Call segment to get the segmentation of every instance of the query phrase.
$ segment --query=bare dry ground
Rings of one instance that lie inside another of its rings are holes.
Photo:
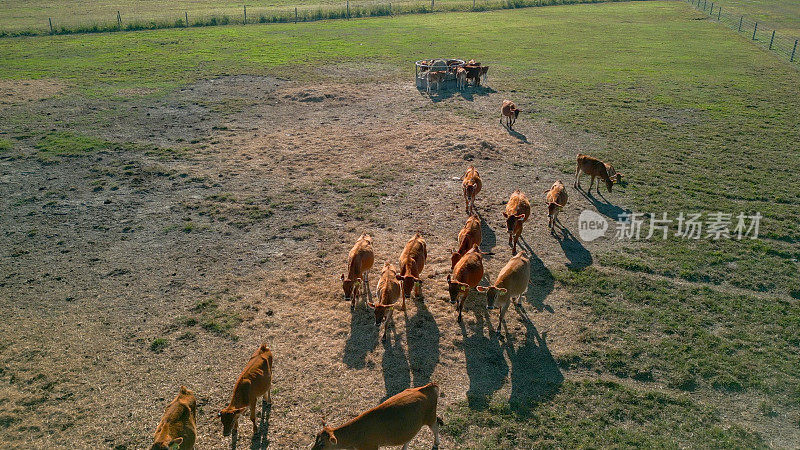
[[[572,179],[554,167],[597,144],[591,136],[567,135],[546,120],[520,120],[514,134],[499,126],[496,107],[505,95],[486,88],[464,94],[450,93],[432,102],[409,83],[309,85],[266,77],[237,76],[199,82],[155,103],[136,96],[117,119],[98,124],[105,138],[114,142],[149,142],[157,146],[113,146],[78,157],[49,156],[22,142],[19,156],[0,160],[0,299],[5,316],[0,327],[0,421],[6,425],[6,446],[22,448],[146,447],[164,406],[184,383],[199,394],[198,448],[226,448],[215,414],[227,401],[235,378],[258,343],[267,341],[275,356],[274,403],[265,434],[251,444],[249,423],[242,418],[239,446],[294,448],[308,444],[323,418],[337,425],[396,392],[434,380],[442,387],[441,411],[462,400],[484,401],[497,392],[512,399],[533,398],[559,384],[565,376],[580,380],[581,372],[563,373],[554,358],[582,345],[577,333],[584,312],[552,278],[551,268],[590,266],[604,244],[582,244],[571,233],[558,240],[548,235],[542,191],[558,178]],[[460,327],[447,300],[445,280],[456,235],[465,220],[459,178],[470,163],[483,175],[484,188],[476,203],[482,217],[488,273],[494,277],[510,255],[501,212],[509,193],[520,187],[535,203],[523,246],[532,257],[534,285],[523,308],[534,324],[526,324],[513,310],[507,315],[509,338],[500,339],[488,330],[488,323],[498,324],[495,311],[488,318],[479,298],[473,295]],[[409,235],[420,230],[429,242],[429,260],[423,273],[425,300],[394,316],[396,327],[385,340],[365,306],[352,312],[342,298],[339,280],[349,247],[363,230],[374,235],[376,270],[385,261],[395,261]],[[30,101],[30,113],[58,110],[66,121],[78,121],[98,105],[61,99]],[[573,190],[562,218],[571,230],[580,211],[593,205]],[[753,405],[733,405],[724,410],[737,423]],[[431,445],[432,435],[426,429],[411,443],[416,449]],[[780,446],[793,441],[798,430],[775,431]],[[444,448],[464,446],[444,436]]]

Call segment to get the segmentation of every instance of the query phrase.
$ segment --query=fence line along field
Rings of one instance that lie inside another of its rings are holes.
[[[685,2],[652,1],[417,15],[297,24],[249,25],[0,39],[0,307],[5,315],[0,328],[0,445],[4,448],[149,448],[166,407],[194,418],[197,448],[296,448],[309,445],[349,420],[410,387],[439,385],[436,410],[429,404],[433,387],[414,397],[442,419],[403,423],[422,427],[409,447],[431,448],[437,430],[441,448],[615,447],[794,447],[800,439],[800,315],[798,146],[800,135],[800,72]],[[759,239],[684,239],[673,222],[665,239],[618,240],[612,234],[634,212],[657,217],[700,213],[760,214]],[[490,68],[486,79],[458,89],[454,80],[430,91],[416,86],[414,62],[435,57],[473,59]],[[349,251],[363,233],[369,234],[375,259],[366,279],[375,298],[352,303],[343,293]],[[591,190],[573,188],[578,153],[604,160],[625,177]],[[518,256],[500,276],[512,256],[506,204],[517,189],[531,202],[517,243]],[[454,272],[454,251],[480,258],[484,273],[478,285]],[[577,218],[587,210],[609,224],[606,239],[582,240]],[[499,309],[487,309],[489,295],[503,308],[502,288],[514,294],[527,266],[529,284],[520,305],[510,301],[499,333]],[[460,323],[451,297],[449,277],[468,284]],[[222,410],[240,412],[237,440],[223,434]],[[460,229],[480,229],[480,244],[472,251],[458,247]],[[470,165],[480,174],[480,189],[471,201],[462,179]],[[253,395],[233,395],[245,367],[253,368]],[[375,314],[409,289],[405,311],[392,305],[391,324]],[[521,111],[510,129],[500,124],[503,99]],[[249,405],[266,397],[265,404],[253,435]],[[568,196],[545,196],[560,179]],[[387,263],[397,268],[399,291],[394,290]],[[269,388],[256,374],[270,368]],[[177,443],[161,426],[162,441]],[[551,229],[547,216],[561,207]]]

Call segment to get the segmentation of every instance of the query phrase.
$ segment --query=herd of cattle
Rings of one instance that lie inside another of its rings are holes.
[[[485,82],[487,75],[489,66],[482,66],[481,63],[472,59],[465,63],[459,60],[426,60],[420,61],[420,70],[425,79],[427,93],[431,94],[431,86],[435,84],[438,90],[441,82],[445,81],[450,77],[454,76],[457,82],[458,89],[463,90],[471,81],[473,86],[480,86],[481,78]]]
[[[481,220],[475,208],[475,200],[484,185],[477,170],[470,165],[461,179],[467,220],[458,234],[458,247],[451,254],[451,272],[446,279],[451,303],[456,305],[458,323],[462,322],[462,310],[471,288],[487,295],[487,309],[500,308],[497,332],[501,333],[504,316],[511,302],[519,306],[530,282],[530,261],[524,252],[517,253],[517,242],[531,213],[531,202],[519,189],[512,193],[502,213],[505,219],[512,256],[490,286],[478,286],[484,276],[483,253],[479,248],[482,241]],[[312,449],[352,448],[367,450],[403,445],[406,450],[410,441],[425,424],[434,432],[434,449],[438,448],[441,419],[437,417],[438,386],[433,382],[423,386],[404,390],[339,427],[323,426],[316,436]],[[406,300],[422,300],[422,274],[428,255],[426,241],[419,232],[408,240],[399,258],[399,267],[387,261],[383,266],[374,299],[369,282],[369,272],[375,261],[372,238],[364,232],[348,254],[347,272],[340,276],[345,297],[353,310],[359,297],[374,312],[376,326],[384,324],[384,338],[394,309],[406,311]],[[272,353],[265,343],[251,357],[235,384],[229,404],[218,413],[224,437],[237,432],[239,416],[249,409],[254,435],[258,433],[256,407],[258,399],[262,397],[262,411],[271,406]],[[181,385],[179,395],[167,406],[156,431],[152,450],[193,449],[196,437],[196,399],[193,392]],[[585,173],[591,176],[590,191],[597,177],[604,181],[609,192],[623,177],[611,165],[590,156],[579,154],[573,187],[580,188],[580,176]],[[554,233],[559,211],[566,205],[568,196],[563,183],[558,179],[544,194],[550,232]],[[508,105],[504,101],[503,114],[507,115]]]

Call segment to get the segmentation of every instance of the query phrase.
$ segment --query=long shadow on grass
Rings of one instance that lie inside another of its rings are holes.
[[[344,349],[343,361],[348,367],[358,369],[364,367],[366,355],[373,350],[374,350],[378,342],[379,328],[375,326],[375,322],[374,315],[366,307],[363,303],[359,303],[355,309],[351,312],[350,336],[349,336]]]
[[[402,345],[402,340],[397,338],[396,325],[392,321],[387,329],[383,341],[384,355],[383,353],[382,368],[386,392],[384,400],[410,387],[411,387],[411,380],[409,363]],[[399,312],[395,312],[393,316],[399,315]],[[398,320],[394,316],[392,320]]]
[[[593,194],[591,188],[589,191],[585,191],[581,188],[576,189],[580,194],[596,208],[599,213],[615,221],[619,221],[622,214],[628,214],[632,211],[622,208],[611,203],[607,200],[602,192],[597,192],[597,197]]]
[[[463,90],[459,91],[456,86],[455,82],[443,82],[441,89],[432,89],[430,95],[428,94],[426,89],[421,87],[417,88],[421,95],[429,98],[432,102],[437,103],[450,98],[457,94],[461,95],[461,97],[468,101],[473,101],[475,96],[485,96],[497,92],[494,89],[482,86],[468,86]]]
[[[570,261],[565,265],[571,270],[579,271],[589,266],[593,263],[593,258],[591,254],[573,234],[566,228],[561,228],[561,235],[556,236],[563,250],[565,255]]]
[[[544,303],[545,298],[554,290],[554,278],[550,270],[545,266],[543,261],[536,254],[524,238],[520,236],[520,246],[525,250],[530,261],[530,283],[526,295],[527,300],[531,302],[538,311],[546,310],[552,313],[554,309]]]
[[[492,251],[496,244],[496,235],[495,233],[483,216],[478,213],[478,216],[481,222],[481,251],[488,254]],[[490,259],[492,255],[488,255],[484,258]]]
[[[527,328],[525,342],[515,350],[513,338],[509,337],[503,347],[508,356],[511,363],[511,392],[509,400],[510,405],[519,412],[527,414],[533,404],[549,400],[557,393],[564,378],[547,345],[546,338],[546,332],[540,335],[533,324],[527,322],[523,322]]]
[[[439,352],[440,330],[434,318],[423,302],[419,301],[416,304],[416,314],[408,319],[406,323],[406,335],[410,367],[413,378],[413,386],[421,386],[429,383],[440,358]]]
[[[507,130],[508,134],[524,143],[528,143],[527,137],[523,134],[511,128],[506,127],[508,126],[503,125],[503,127]],[[501,118],[501,122],[502,124],[502,120]]]
[[[469,408],[481,410],[487,408],[492,394],[501,388],[509,370],[498,340],[494,338],[493,333],[486,324],[487,315],[483,303],[476,307],[474,296],[470,296],[467,300],[475,314],[476,321],[469,335],[464,321],[461,325],[467,372],[470,384],[467,394]]]

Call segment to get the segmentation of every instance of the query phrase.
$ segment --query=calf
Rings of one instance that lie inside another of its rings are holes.
[[[546,201],[548,208],[548,225],[552,233],[554,229],[555,222],[557,221],[557,216],[566,204],[568,200],[568,196],[564,186],[561,180],[557,180],[550,189],[545,191],[546,197]]]
[[[180,391],[173,401],[166,407],[163,415],[154,435],[154,442],[151,447],[151,450],[168,450],[169,448],[177,445],[179,450],[189,450],[194,448],[196,437],[196,399],[194,393],[182,385]]]
[[[385,319],[386,323],[384,329],[384,336],[386,335],[386,331],[392,318],[392,313],[398,301],[401,294],[401,283],[397,280],[402,278],[397,274],[397,268],[392,264],[386,262],[382,270],[380,279],[377,286],[377,303],[367,302],[368,306],[374,309],[376,324],[378,327]]]
[[[227,436],[238,430],[238,416],[250,407],[250,418],[253,424],[253,434],[257,435],[258,429],[255,410],[257,399],[263,397],[262,411],[266,409],[266,405],[272,403],[270,391],[272,376],[272,354],[266,344],[262,344],[251,357],[248,363],[238,378],[229,404],[218,413],[223,426],[223,436]]]
[[[503,120],[505,117],[506,121],[504,125],[508,127],[509,130],[513,128],[513,124],[514,124],[521,110],[517,108],[514,102],[507,100],[503,100],[501,107],[501,116],[500,123],[503,124]]]
[[[459,90],[463,90],[466,85],[467,81],[467,71],[466,69],[462,67],[457,67],[455,73],[457,81],[457,86]]]
[[[427,86],[426,87],[427,92],[430,96],[431,90],[431,86],[435,83],[437,87],[435,88],[438,90],[441,82],[445,80],[446,71],[428,71],[426,75]]]
[[[374,253],[372,245],[372,238],[364,232],[359,238],[350,251],[348,257],[348,270],[347,275],[343,274],[341,276],[342,285],[344,293],[344,299],[351,301],[351,309],[354,309],[357,295],[361,291],[362,285],[367,285],[362,295],[372,296],[369,290],[368,272],[374,264]]]
[[[462,188],[465,201],[465,207],[467,215],[472,215],[475,211],[474,202],[477,195],[480,191],[482,187],[482,181],[480,176],[474,166],[469,166],[462,178]]]
[[[466,70],[466,76],[465,74],[466,81],[472,80],[474,86],[480,86],[481,68],[479,64],[472,65],[468,64],[462,67]]]
[[[331,449],[345,449],[376,450],[381,447],[403,445],[403,449],[407,449],[409,443],[425,424],[434,432],[434,449],[438,449],[440,442],[438,428],[443,422],[437,416],[437,407],[439,388],[435,383],[430,383],[425,386],[407,389],[389,398],[379,405],[363,413],[341,426],[333,428],[324,424],[322,429],[316,436],[315,441],[311,447],[312,450]]]
[[[485,84],[487,78],[488,70],[489,66],[481,66],[480,71],[479,73],[482,78],[482,80]]]
[[[516,300],[518,306],[521,302],[521,298],[527,289],[530,278],[530,260],[526,256],[524,250],[510,259],[500,272],[494,284],[487,287],[477,286],[478,292],[487,292],[487,309],[494,309],[496,305],[500,307],[499,323],[496,331],[500,333],[505,314],[512,300]],[[489,326],[491,329],[491,322]]]
[[[451,271],[461,258],[466,253],[475,246],[480,246],[482,239],[481,223],[479,218],[476,216],[470,216],[467,220],[464,226],[460,231],[458,237],[459,246],[458,249],[452,252],[451,261]]]
[[[403,297],[402,310],[406,310],[405,300],[410,297],[413,289],[415,297],[422,297],[421,289],[422,281],[419,277],[424,267],[427,257],[427,248],[425,239],[417,232],[406,244],[403,251],[400,256],[400,272],[396,277],[402,283]]]
[[[611,165],[603,162],[596,158],[582,154],[577,154],[577,163],[574,186],[576,188],[580,188],[580,176],[585,173],[591,176],[591,180],[588,192],[590,191],[595,181],[597,176],[605,182],[608,191],[610,194],[614,183],[620,183],[623,176],[623,173],[617,173]],[[597,187],[597,192],[600,193],[600,184],[598,180]]]
[[[457,322],[461,324],[463,306],[465,301],[468,296],[470,288],[475,288],[483,277],[484,270],[483,265],[483,256],[476,244],[467,253],[463,255],[454,267],[452,271],[452,275],[448,275],[447,279],[450,298],[450,302],[457,305],[458,315]]]
[[[516,255],[516,249],[518,240],[522,232],[524,222],[529,218],[531,210],[530,203],[525,194],[516,189],[512,194],[506,206],[503,216],[506,218],[507,230],[509,234],[509,246],[512,246],[512,255]]]

